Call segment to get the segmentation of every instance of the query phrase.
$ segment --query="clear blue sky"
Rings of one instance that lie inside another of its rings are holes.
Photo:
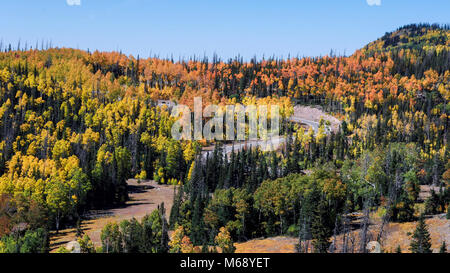
[[[81,5],[69,5],[68,2],[76,2],[80,0],[17,0],[11,1],[1,0],[0,5],[0,38],[5,43],[16,45],[19,39],[34,46],[37,40],[51,40],[54,45],[84,49],[121,50],[125,53],[147,57],[152,53],[164,57],[169,57],[172,53],[175,58],[181,57],[211,55],[215,52],[222,58],[229,58],[240,54],[247,59],[255,55],[259,57],[270,56],[286,57],[290,54],[304,56],[316,56],[328,54],[331,49],[349,55],[366,44],[405,24],[422,22],[437,23],[450,23],[450,0],[382,0],[380,5],[369,5],[368,1],[377,2],[381,0],[273,0],[87,0],[81,0]]]

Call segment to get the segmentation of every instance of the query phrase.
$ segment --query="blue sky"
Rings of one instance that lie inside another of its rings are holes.
[[[423,22],[436,23],[450,23],[450,1],[445,0],[284,0],[128,0],[16,0],[0,2],[0,39],[15,46],[20,39],[22,44],[26,42],[34,46],[37,40],[51,40],[53,45],[104,51],[121,50],[125,53],[146,57],[157,54],[161,57],[170,57],[172,53],[174,58],[205,55],[210,56],[215,52],[222,58],[229,58],[239,54],[245,58],[268,56],[286,57],[290,56],[316,56],[328,54],[331,49],[348,55],[387,32],[406,24]]]

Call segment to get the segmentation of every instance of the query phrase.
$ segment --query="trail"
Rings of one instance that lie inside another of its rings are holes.
[[[325,126],[325,130],[326,134],[330,134],[333,131],[337,131],[341,123],[339,120],[317,108],[298,105],[294,107],[294,114],[289,119],[290,122],[297,123],[312,128],[317,135],[320,125],[320,120],[323,119],[330,122],[330,126]],[[283,136],[278,136],[265,140],[249,140],[223,146],[223,151],[224,155],[230,155],[233,151],[237,152],[246,148],[254,148],[258,147],[263,150],[268,151],[276,150],[278,147],[286,142],[286,138]],[[209,147],[203,150],[202,157],[203,160],[212,155],[214,151],[214,147]]]

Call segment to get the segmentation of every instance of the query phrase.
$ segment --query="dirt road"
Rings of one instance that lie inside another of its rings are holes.
[[[321,118],[329,122],[331,126],[326,126],[326,133],[329,134],[333,131],[338,131],[341,123],[338,119],[324,112],[318,108],[307,106],[298,105],[294,107],[294,113],[288,121],[305,125],[312,128],[316,134],[319,130],[320,122]],[[265,151],[270,151],[277,150],[279,146],[285,143],[286,139],[282,136],[276,136],[266,140],[249,140],[226,145],[223,148],[224,155],[230,155],[233,151],[237,152],[246,148],[253,148],[258,147]],[[202,154],[204,160],[214,152],[214,146],[206,147]]]
[[[330,122],[330,127],[327,133],[331,130],[335,132],[338,130],[341,123],[338,119],[328,114],[322,110],[316,107],[298,105],[294,107],[294,113],[292,117],[291,116],[291,121],[305,124],[313,128],[316,133],[319,127],[319,123],[321,119],[323,119]]]

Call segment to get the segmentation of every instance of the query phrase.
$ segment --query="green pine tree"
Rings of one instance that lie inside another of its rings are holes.
[[[177,188],[175,186],[174,190],[173,205],[170,212],[169,221],[169,228],[173,229],[178,222],[180,215],[180,207],[182,202],[183,192],[184,190],[182,186],[180,186],[177,192]]]
[[[314,249],[316,253],[327,253],[328,249],[330,246],[330,238],[332,234],[332,230],[330,227],[328,220],[328,212],[326,203],[324,201],[320,201],[315,214],[314,219],[312,223],[312,233],[313,243]]]
[[[205,242],[202,247],[202,253],[210,253],[208,244]]]
[[[428,231],[426,223],[425,223],[423,215],[419,217],[419,221],[416,228],[416,229],[412,237],[412,241],[410,245],[410,250],[414,253],[431,253],[431,240],[430,235]]]
[[[400,245],[399,244],[396,250],[396,253],[399,254],[403,253],[402,252]]]
[[[161,221],[161,237],[160,252],[163,253],[167,253],[169,249],[169,245],[168,244],[170,240],[168,233],[169,226],[168,225],[166,218],[166,213],[164,205],[164,201],[159,207],[158,205],[158,211]]]
[[[447,242],[443,241],[442,245],[441,245],[439,253],[447,253],[447,248],[446,243]]]

